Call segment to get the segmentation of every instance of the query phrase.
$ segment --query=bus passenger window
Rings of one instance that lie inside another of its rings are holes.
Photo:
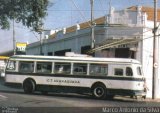
[[[25,61],[27,62],[24,61],[22,62],[20,62],[19,65],[19,71],[25,73],[32,73],[34,70],[34,63],[33,62],[29,62]]]
[[[71,70],[71,63],[55,63],[55,67],[54,71],[55,73],[64,74],[70,74]]]
[[[15,71],[16,69],[16,61],[14,61],[10,60],[7,65],[6,70],[8,70]]]
[[[132,68],[128,67],[126,67],[126,76],[133,76]]]
[[[52,63],[50,62],[37,62],[37,73],[51,73],[52,69]]]
[[[141,76],[142,74],[142,72],[141,67],[137,67],[137,74]]]
[[[73,74],[76,75],[86,75],[87,73],[87,64],[79,63],[74,63],[73,70]]]
[[[115,68],[114,71],[114,75],[123,76],[123,69],[119,68]]]
[[[91,75],[96,76],[100,76],[98,75],[103,76],[107,75],[108,67],[105,63],[105,65],[101,64],[91,64],[90,67],[90,75],[93,76]]]

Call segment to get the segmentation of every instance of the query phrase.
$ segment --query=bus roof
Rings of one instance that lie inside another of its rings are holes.
[[[127,63],[133,63],[140,64],[140,62],[138,60],[126,58],[110,58],[94,57],[74,57],[58,56],[48,56],[32,55],[13,55],[15,56],[11,56],[10,59],[15,59],[20,60],[24,59],[28,60],[27,59],[31,61],[33,59],[34,61],[38,60],[42,60],[46,61],[49,60],[47,61],[54,60],[61,60],[76,61],[86,61],[90,62],[88,61],[93,62],[112,62]]]

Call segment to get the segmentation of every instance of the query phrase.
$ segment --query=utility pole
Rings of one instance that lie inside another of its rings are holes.
[[[158,88],[158,41],[157,37],[158,39],[157,34],[157,28],[158,30],[157,23],[157,0],[154,0],[154,26],[153,33],[154,37],[153,38],[153,70],[152,85],[152,99],[156,99],[158,95],[158,92],[156,91],[160,90]]]
[[[94,34],[95,36],[94,31],[94,20],[93,22],[94,18],[94,11],[93,13],[94,5],[94,0],[90,0],[91,6],[91,48],[93,49],[95,46],[95,39]]]
[[[15,33],[15,28],[14,21],[14,17],[13,19],[13,27],[12,25],[13,29],[13,55],[17,54],[16,53],[16,46]]]
[[[42,43],[43,39],[42,38],[43,26],[42,18],[40,18],[39,27],[38,25],[40,32],[39,30],[40,38],[40,55],[43,55],[42,50],[43,48],[42,47],[43,41]],[[42,4],[43,4],[43,1],[41,1],[41,3]],[[41,4],[41,7],[43,9],[42,5]]]
[[[42,30],[39,32],[40,36],[40,55],[44,54],[42,52]]]
[[[43,55],[42,50],[43,41],[42,37],[44,37],[42,35],[43,31],[43,27],[42,18],[39,23],[38,22],[36,28],[35,26],[35,31],[38,32],[39,36],[40,36],[39,39],[39,54],[42,55]]]
[[[12,36],[13,40],[13,55],[16,55],[16,45],[15,32],[15,10],[13,6],[13,10],[12,8],[13,12],[13,22],[12,20],[13,24],[12,22],[13,26],[12,25],[13,28],[13,38]],[[14,6],[15,4],[14,0],[11,0],[11,4]]]

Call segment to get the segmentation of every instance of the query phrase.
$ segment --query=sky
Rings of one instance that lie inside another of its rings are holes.
[[[49,0],[51,4],[48,8],[48,14],[43,21],[44,25],[44,29],[47,30],[51,29],[53,30],[58,29],[62,29],[62,28],[71,26],[76,24],[77,23],[85,22],[86,21],[90,20],[91,16],[90,0]],[[94,18],[97,18],[105,15],[108,14],[109,8],[110,5],[116,9],[114,10],[119,10],[127,8],[133,6],[138,6],[136,5],[144,6],[148,6],[153,7],[154,0],[94,0]],[[15,26],[15,34],[16,42],[26,42],[31,43],[37,41],[39,41],[39,35],[31,30],[23,26],[19,23],[16,23]],[[12,22],[10,30],[0,30],[0,43],[1,47],[0,48],[0,52],[3,52],[8,51],[13,49],[13,31]],[[160,7],[160,0],[158,0],[158,7]]]

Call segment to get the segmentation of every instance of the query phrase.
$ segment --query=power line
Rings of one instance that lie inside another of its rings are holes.
[[[77,11],[79,11],[79,12],[81,16],[81,17],[85,22],[86,20],[89,26],[91,26],[91,25],[86,19],[82,12],[81,13],[81,9],[80,11],[79,8],[74,1],[75,0],[70,0],[75,7],[76,7]]]
[[[36,35],[34,31],[30,31],[38,41],[40,40],[39,36]]]
[[[57,9],[55,10],[51,9],[46,11],[83,11],[90,12],[91,10],[84,9],[86,10],[80,9],[73,9],[75,10],[71,9],[73,10],[68,9],[66,10],[67,9],[63,10]],[[93,10],[96,11],[107,11],[104,9],[95,9],[97,10]]]
[[[146,37],[148,38],[134,40],[132,39],[133,40],[129,39],[132,41],[130,41],[127,39],[120,39],[117,41],[115,41],[111,43],[104,45],[100,46],[90,50],[89,52],[88,50],[88,53],[92,53],[96,51],[99,51],[105,49],[110,48],[121,45],[127,44],[136,43],[143,40],[151,38],[153,38],[153,36],[149,37]]]
[[[106,13],[106,11],[103,6],[102,3],[102,2],[103,1],[99,0],[99,3],[100,7],[98,8],[102,9],[103,12],[101,13],[104,14]],[[94,11],[96,11],[95,9]]]

